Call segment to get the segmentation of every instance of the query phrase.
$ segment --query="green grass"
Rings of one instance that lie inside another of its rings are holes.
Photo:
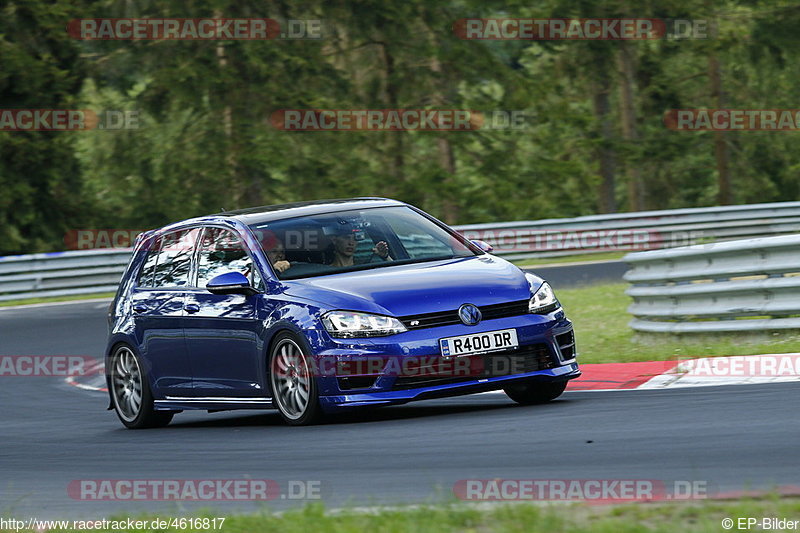
[[[568,316],[574,323],[580,363],[591,363],[665,360],[679,357],[741,355],[800,352],[800,336],[796,333],[772,333],[717,335],[676,335],[664,334],[638,335],[627,325],[632,317],[626,311],[632,300],[623,293],[628,286],[625,282],[559,290],[556,293]]]
[[[427,506],[365,512],[346,511],[328,512],[320,505],[311,505],[302,509],[275,514],[268,511],[252,514],[227,516],[221,531],[225,533],[303,533],[311,531],[347,533],[361,533],[365,531],[396,532],[465,532],[484,533],[499,532],[552,533],[556,532],[571,533],[595,532],[602,533],[632,533],[643,532],[666,533],[684,532],[693,533],[718,533],[724,530],[721,525],[722,519],[754,518],[773,517],[800,520],[800,500],[772,497],[758,500],[748,499],[731,502],[692,502],[661,504],[626,504],[614,506],[589,506],[581,504],[560,505],[506,504],[481,508],[463,504]],[[201,531],[190,529],[166,529],[156,530],[144,528],[136,532],[163,531]],[[138,516],[139,520],[151,520],[156,517],[168,519],[169,514]],[[211,518],[221,515],[211,512],[201,515]],[[128,517],[117,517],[111,520],[124,520]],[[85,531],[72,529],[61,530],[50,531]]]
[[[106,298],[109,299],[113,298],[115,293],[110,292],[108,293],[102,293],[70,296],[50,297],[41,297],[15,300],[11,300],[0,302],[0,307],[36,304],[41,303],[52,303],[70,301],[77,301],[81,300]]]
[[[547,257],[530,259],[526,259],[513,261],[517,266],[524,267],[566,263],[581,262],[608,261],[615,261],[620,260],[629,252],[610,252],[590,253],[573,255],[556,257]]]

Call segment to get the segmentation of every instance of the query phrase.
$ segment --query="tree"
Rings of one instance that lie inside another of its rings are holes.
[[[87,220],[85,210],[90,204],[82,194],[81,174],[74,156],[74,142],[79,132],[13,131],[0,133],[0,254],[45,250],[62,246],[65,232]],[[0,10],[0,109],[75,109],[85,72],[76,43],[69,38],[64,30],[65,23],[79,11],[80,3],[53,3],[37,0],[23,3],[8,2]]]

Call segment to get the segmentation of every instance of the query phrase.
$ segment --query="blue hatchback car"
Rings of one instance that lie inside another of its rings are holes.
[[[163,426],[182,410],[277,409],[289,425],[316,423],[327,413],[362,407],[394,404],[502,389],[516,402],[527,404],[551,401],[564,391],[567,381],[580,375],[572,327],[548,283],[493,254],[485,242],[468,240],[448,226],[413,206],[385,198],[359,198],[259,207],[186,220],[140,235],[110,310],[106,364],[110,406],[128,429]]]

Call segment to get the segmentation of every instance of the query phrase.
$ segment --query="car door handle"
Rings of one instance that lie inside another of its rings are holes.
[[[145,312],[149,309],[146,305],[139,303],[133,305],[133,308],[134,312],[139,313],[143,313]]]
[[[200,311],[200,309],[199,305],[195,304],[188,304],[184,306],[184,310],[189,313],[196,313]]]

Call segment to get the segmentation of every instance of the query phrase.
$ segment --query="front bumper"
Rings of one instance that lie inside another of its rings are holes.
[[[342,407],[399,404],[417,400],[454,396],[501,389],[519,380],[539,380],[544,382],[565,381],[581,376],[577,363],[571,322],[565,317],[563,310],[559,309],[547,315],[523,315],[483,321],[477,326],[452,325],[414,330],[388,337],[359,339],[331,339],[325,332],[317,331],[315,337],[310,340],[316,358],[337,361],[337,365],[357,362],[366,358],[391,358],[401,361],[418,358],[429,358],[435,361],[445,361],[440,352],[439,338],[514,328],[517,332],[519,351],[490,354],[487,356],[514,357],[524,352],[528,354],[525,364],[507,373],[470,374],[457,379],[421,380],[413,385],[399,384],[404,380],[403,373],[377,371],[362,377],[368,385],[356,386],[345,386],[353,375],[349,373],[344,381],[341,375],[329,373],[318,378],[321,406],[328,412]],[[530,365],[531,357],[536,357],[540,363],[546,358],[546,363]]]
[[[484,392],[502,389],[512,383],[522,380],[538,380],[544,382],[565,381],[579,377],[581,373],[576,362],[564,366],[522,374],[518,374],[447,384],[412,389],[377,392],[360,392],[320,397],[320,403],[324,410],[331,410],[343,407],[357,407],[407,403],[411,401],[447,397]]]

